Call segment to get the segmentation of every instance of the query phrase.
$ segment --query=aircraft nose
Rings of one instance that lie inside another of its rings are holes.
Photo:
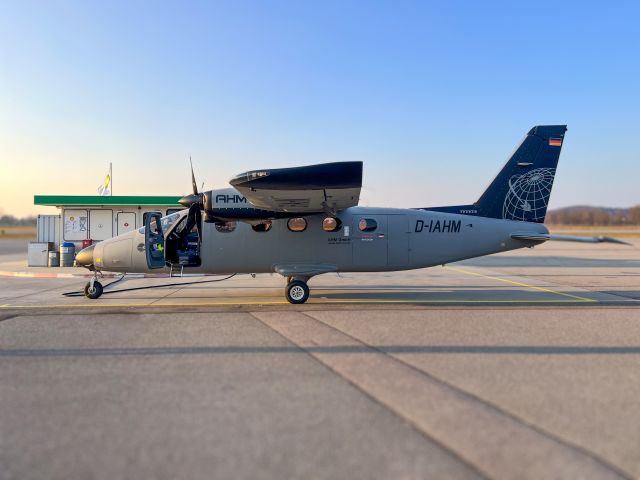
[[[93,253],[95,245],[90,246],[82,250],[76,255],[75,260],[77,265],[89,268],[89,267],[93,265]]]

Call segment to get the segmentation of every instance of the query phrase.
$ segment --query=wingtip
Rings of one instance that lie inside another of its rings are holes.
[[[595,237],[601,242],[606,243],[612,243],[621,244],[629,246],[633,246],[633,244],[613,237],[603,236],[597,236],[599,237]]]

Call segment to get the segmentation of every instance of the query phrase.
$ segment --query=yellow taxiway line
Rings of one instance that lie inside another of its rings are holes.
[[[469,275],[476,276],[499,281],[540,291],[554,294],[575,299],[576,301],[587,302],[598,302],[597,300],[579,296],[558,291],[543,287],[536,286],[503,278],[495,276],[486,275],[478,272],[452,267],[446,266],[443,268],[453,271]]]

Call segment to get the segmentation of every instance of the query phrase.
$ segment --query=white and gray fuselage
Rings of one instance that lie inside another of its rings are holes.
[[[289,230],[286,218],[272,220],[272,228],[267,231],[255,231],[249,223],[238,221],[233,229],[220,229],[213,223],[203,222],[200,249],[201,265],[197,267],[184,267],[184,273],[279,273],[285,276],[298,276],[308,278],[326,272],[367,272],[417,269],[534,245],[541,242],[513,239],[513,233],[537,235],[549,233],[543,224],[416,209],[354,207],[339,211],[337,216],[342,226],[335,232],[325,232],[321,226],[326,214],[305,215],[307,225],[305,231],[295,232]],[[93,256],[96,269],[117,272],[148,272],[145,250],[145,236],[143,228],[96,244]],[[373,220],[376,226],[375,230],[364,232],[359,229],[361,219]],[[187,214],[186,210],[180,213],[180,219]],[[172,232],[169,228],[165,236]]]

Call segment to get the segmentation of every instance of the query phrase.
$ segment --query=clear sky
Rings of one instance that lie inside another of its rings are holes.
[[[90,2],[5,0],[0,13],[0,209],[20,216],[45,211],[33,206],[33,194],[94,194],[113,161],[114,194],[184,194],[191,190],[187,156],[192,155],[198,181],[208,188],[224,187],[232,175],[250,169],[300,165],[331,161],[362,160],[365,165],[362,205],[412,207],[474,202],[528,130],[536,124],[565,124],[569,126],[551,199],[552,207],[580,204],[628,206],[640,203],[640,2],[537,1],[533,2],[322,1]]]

